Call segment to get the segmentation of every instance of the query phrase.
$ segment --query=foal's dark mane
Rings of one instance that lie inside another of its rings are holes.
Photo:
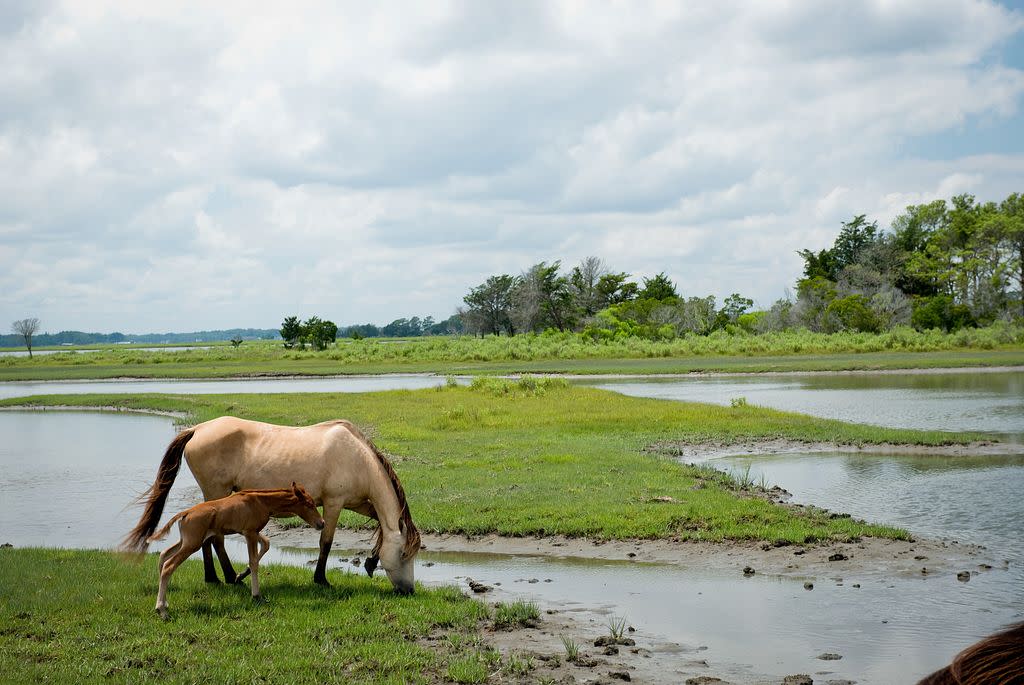
[[[420,534],[413,521],[405,493],[400,481],[389,460],[374,443],[370,440],[351,422],[343,419],[339,419],[327,423],[345,426],[353,435],[367,446],[374,454],[390,480],[398,501],[401,514],[401,521],[405,530],[406,542],[403,551],[403,559],[409,558],[418,552],[421,545]],[[378,521],[377,539],[370,555],[377,557],[383,542],[383,532]]]

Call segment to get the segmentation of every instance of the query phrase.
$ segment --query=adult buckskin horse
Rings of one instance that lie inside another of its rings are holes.
[[[379,561],[397,592],[407,594],[414,590],[414,558],[420,548],[420,535],[412,519],[402,486],[388,459],[349,421],[335,420],[304,427],[287,427],[225,416],[180,432],[170,443],[161,462],[155,482],[141,498],[146,507],[139,521],[122,544],[129,550],[144,550],[146,540],[156,530],[169,492],[184,457],[207,501],[220,498],[241,489],[269,489],[289,487],[293,481],[302,483],[317,504],[321,504],[326,524],[320,534],[320,551],[313,581],[326,585],[326,565],[341,509],[348,509],[378,520],[376,544],[364,567],[371,576]],[[237,578],[223,545],[223,537],[213,537],[202,545],[206,580],[218,583],[211,550],[216,547],[227,583]]]

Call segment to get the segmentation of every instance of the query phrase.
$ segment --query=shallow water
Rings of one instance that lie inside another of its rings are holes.
[[[1024,370],[902,374],[802,374],[767,376],[742,376],[658,379],[632,379],[587,381],[591,385],[633,396],[714,403],[728,406],[734,398],[744,398],[751,404],[846,421],[891,427],[933,430],[982,432],[1000,434],[1024,434]]]
[[[460,582],[466,576],[540,602],[543,608],[595,609],[613,617],[623,616],[640,630],[636,637],[645,646],[676,642],[686,651],[707,646],[693,657],[708,660],[714,674],[731,674],[740,682],[762,674],[831,671],[829,678],[850,678],[862,683],[908,682],[947,662],[960,648],[1006,623],[1023,618],[1021,563],[983,573],[962,584],[952,574],[916,579],[849,576],[839,581],[818,577],[813,591],[804,591],[801,579],[724,577],[698,569],[629,562],[611,562],[484,554],[443,554],[426,551],[418,558],[417,579],[428,582]],[[130,507],[131,499],[151,483],[164,448],[175,432],[170,421],[163,417],[76,412],[2,412],[0,422],[0,541],[22,546],[101,548],[114,546],[136,521],[139,510]],[[1020,514],[1006,507],[1000,487],[1014,488],[1024,457],[952,464],[949,470],[902,464],[906,458],[873,457],[874,462],[844,466],[843,457],[818,455],[786,470],[784,457],[777,477],[799,497],[837,497],[854,483],[881,485],[921,477],[903,492],[881,495],[862,504],[881,507],[881,516],[921,515],[905,524],[915,531],[943,508],[961,507],[965,520],[988,508],[990,513],[1009,511],[1011,521]],[[923,509],[916,493],[934,494],[928,479],[932,473],[962,483],[978,480],[961,502],[948,491],[935,510]],[[943,529],[961,520],[954,515],[936,520],[928,533],[982,536],[994,546],[1006,543],[1003,533],[1021,529],[995,527],[988,518],[969,530]],[[180,473],[165,511],[175,512],[199,500],[199,491],[187,468]],[[272,548],[269,559],[302,566],[315,557],[316,532],[308,530],[309,550]],[[332,568],[356,570],[340,558],[365,553],[370,541],[362,550],[337,550]],[[853,510],[862,505],[850,494],[832,508]],[[815,659],[821,652],[838,652],[845,658],[833,663]],[[836,482],[836,490],[814,491],[817,482]],[[976,500],[987,492],[997,493],[997,500],[985,504]],[[241,544],[230,548],[236,561],[245,558]],[[861,471],[876,475],[858,482],[854,476]]]
[[[1017,455],[979,457],[892,456],[836,453],[771,455],[755,457],[730,457],[709,461],[716,467],[769,486],[778,484],[793,494],[793,502],[816,504],[861,518],[899,526],[926,537],[937,538],[945,537],[985,545],[1004,557],[1012,559],[1024,588],[1024,475],[1024,451]]]
[[[743,397],[752,404],[847,421],[892,427],[992,433],[1024,439],[1024,371],[919,373],[915,374],[803,374],[779,376],[751,376],[631,379],[587,379],[574,381],[634,396],[728,404],[735,398]],[[420,389],[443,385],[447,378],[433,375],[391,374],[372,376],[198,380],[137,380],[26,382],[0,382],[0,399],[38,394],[137,393],[206,394],[215,393],[340,392],[367,392],[398,389]]]
[[[401,389],[420,389],[440,386],[447,382],[445,377],[429,375],[405,374],[389,374],[376,376],[317,377],[208,380],[127,380],[55,381],[51,382],[27,381],[0,382],[0,398],[6,398],[36,395],[105,393],[128,394],[143,393],[193,394],[244,393],[353,392],[370,392]]]

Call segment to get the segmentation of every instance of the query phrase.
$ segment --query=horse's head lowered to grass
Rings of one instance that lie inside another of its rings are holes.
[[[374,516],[379,522],[376,541],[370,556],[363,565],[371,578],[378,564],[383,568],[396,591],[401,594],[411,594],[414,590],[414,559],[421,546],[420,534],[412,519],[402,486],[389,461],[372,443],[368,443],[372,448],[390,480],[401,512],[397,524],[386,527],[374,511]]]

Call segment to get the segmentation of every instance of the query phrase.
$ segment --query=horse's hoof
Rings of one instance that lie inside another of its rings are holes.
[[[161,607],[161,608],[156,609],[156,614],[157,612],[159,618],[164,621],[169,621],[169,611],[165,608]]]
[[[218,585],[222,583],[221,582],[220,579],[216,577],[210,578],[211,577],[207,577],[204,579],[206,584]]]
[[[253,595],[252,598],[253,603],[258,604],[265,604],[266,602],[265,598],[261,595]]]
[[[332,587],[328,580],[324,577],[314,577],[314,583],[323,587]]]

